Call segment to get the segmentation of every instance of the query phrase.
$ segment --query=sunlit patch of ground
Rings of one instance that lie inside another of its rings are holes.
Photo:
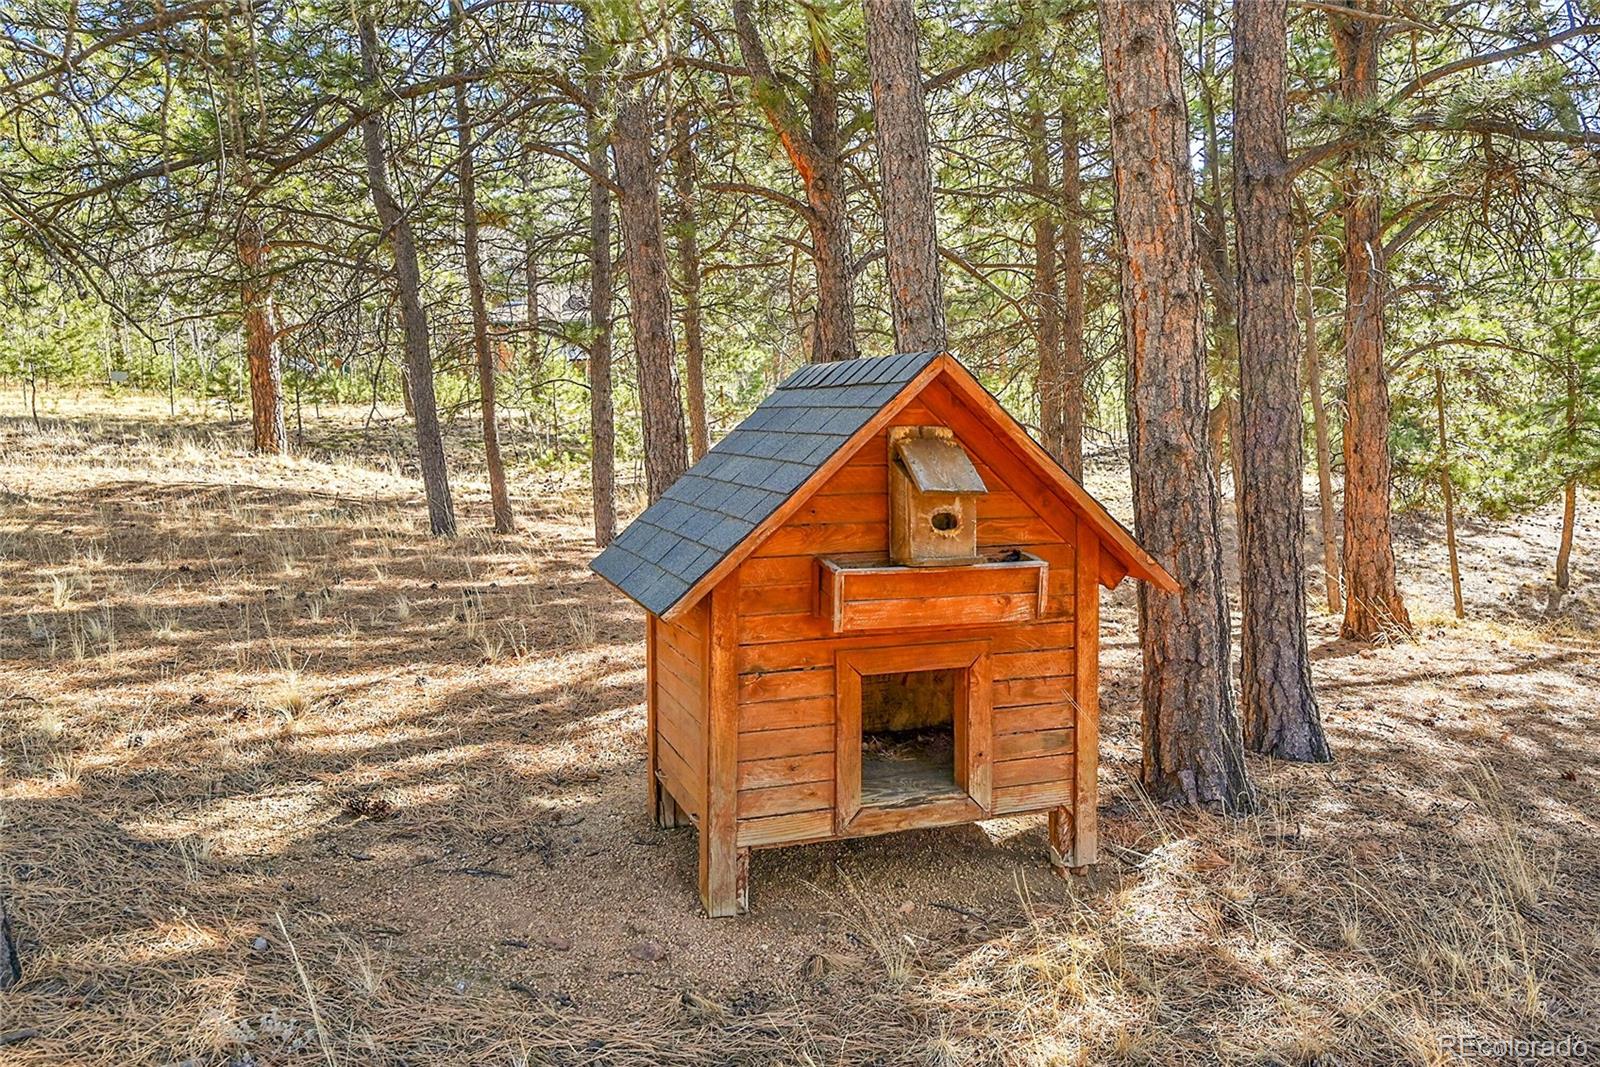
[[[1600,1018],[1600,845],[1594,596],[1580,583],[1558,621],[1539,618],[1551,517],[1463,533],[1471,622],[1449,620],[1438,539],[1425,521],[1406,522],[1401,564],[1423,626],[1418,640],[1371,649],[1336,641],[1333,619],[1314,619],[1315,676],[1338,760],[1326,768],[1253,765],[1264,814],[1239,822],[1153,809],[1137,789],[1137,649],[1130,591],[1106,598],[1102,862],[1086,880],[1051,878],[1038,818],[757,854],[750,917],[714,922],[697,916],[694,832],[654,830],[643,813],[642,627],[637,613],[583,567],[591,553],[581,482],[518,470],[519,534],[493,537],[466,421],[451,436],[463,536],[446,544],[427,537],[401,423],[390,412],[363,433],[364,410],[308,424],[302,459],[262,462],[238,450],[242,427],[164,416],[164,404],[88,398],[35,428],[13,411],[0,425],[0,884],[22,943],[26,982],[0,999],[0,1059],[21,1064],[289,1064],[603,1062],[1440,1063],[1452,1035],[1561,1036]],[[1126,513],[1125,473],[1095,469],[1090,485]],[[1600,515],[1585,509],[1579,546]],[[512,455],[534,450],[509,429]]]

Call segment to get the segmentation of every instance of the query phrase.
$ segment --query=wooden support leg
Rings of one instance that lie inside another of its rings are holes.
[[[691,820],[687,812],[679,806],[663,782],[656,781],[655,786],[655,803],[652,815],[655,825],[662,828],[678,828],[691,825]]]
[[[1062,876],[1069,872],[1079,876],[1087,874],[1089,865],[1095,862],[1092,837],[1088,839],[1089,848],[1084,848],[1083,836],[1075,825],[1073,808],[1063,806],[1053,809],[1048,816],[1048,834],[1050,862],[1055,873]]]
[[[748,910],[749,848],[720,847],[703,824],[701,828],[700,873],[700,886],[702,902],[709,917],[732,917],[744,914]]]

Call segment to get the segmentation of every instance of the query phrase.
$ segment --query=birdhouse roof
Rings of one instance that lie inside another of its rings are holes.
[[[926,352],[808,365],[799,369],[636,519],[590,564],[593,570],[655,615],[671,618],[692,605],[784,522],[839,466],[936,378],[943,378],[959,398],[1038,475],[1044,486],[1094,529],[1109,550],[1113,570],[1100,576],[1110,586],[1127,573],[1176,592],[1176,582],[999,404],[952,355]]]

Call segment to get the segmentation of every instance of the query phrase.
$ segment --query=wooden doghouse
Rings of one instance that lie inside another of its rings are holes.
[[[1026,812],[1048,812],[1051,861],[1067,868],[1093,863],[1096,849],[1098,590],[1131,575],[1175,592],[1175,582],[1108,513],[1044,451],[955,358],[947,354],[921,353],[806,366],[795,373],[596,558],[592,568],[647,610],[648,802],[659,825],[699,827],[701,895],[709,915],[733,915],[746,909],[749,849],[954,824]]]

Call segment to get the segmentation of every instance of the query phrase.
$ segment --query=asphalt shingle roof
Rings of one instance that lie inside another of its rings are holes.
[[[623,531],[591,564],[591,568],[655,615],[664,614],[782,504],[939,353],[927,352],[806,365],[796,372]]]

